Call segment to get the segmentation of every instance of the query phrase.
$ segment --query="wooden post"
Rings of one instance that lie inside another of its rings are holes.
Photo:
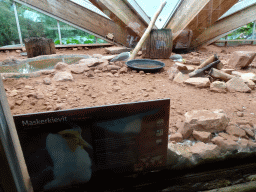
[[[18,31],[20,43],[21,45],[21,47],[23,47],[22,36],[20,28],[18,16],[17,11],[16,4],[17,3],[13,2],[14,10],[16,21]]]
[[[226,34],[225,38],[226,42],[225,40],[225,47],[227,47],[227,38],[228,36]]]
[[[256,39],[255,36],[255,25],[256,21],[254,21],[253,29],[252,36],[252,40],[256,40],[254,39]],[[252,41],[251,45],[252,44],[255,42],[253,41]]]
[[[45,55],[56,54],[55,44],[54,43],[52,39],[36,37],[29,37],[31,38],[27,38],[24,40],[28,58],[29,58],[41,55]]]
[[[57,20],[58,33],[59,35],[60,45],[62,45],[61,31],[60,28],[59,21]]]
[[[131,55],[129,59],[127,60],[131,60],[134,59],[138,52],[141,48],[143,44],[146,40],[147,38],[150,34],[151,30],[153,27],[157,18],[163,9],[166,4],[166,1],[164,1],[161,5],[160,7],[153,17],[150,23],[149,24],[149,25],[145,32],[136,46]]]

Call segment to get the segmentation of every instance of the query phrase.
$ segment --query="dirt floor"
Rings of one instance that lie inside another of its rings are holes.
[[[131,72],[119,75],[119,77],[109,77],[104,73],[98,74],[93,78],[89,78],[82,74],[73,74],[74,81],[70,82],[53,82],[49,85],[43,84],[43,79],[51,76],[45,75],[36,78],[4,79],[3,81],[7,94],[8,101],[13,115],[49,111],[53,111],[59,109],[70,109],[115,104],[143,101],[167,98],[171,98],[170,117],[170,133],[174,132],[177,120],[183,119],[186,112],[193,110],[210,109],[223,109],[225,113],[229,116],[231,122],[248,121],[256,125],[256,89],[249,93],[241,93],[237,92],[233,93],[218,93],[212,92],[207,88],[202,89],[193,87],[188,85],[174,83],[168,79],[167,70],[175,63],[169,59],[161,59],[166,65],[162,71],[154,74],[143,74]],[[256,46],[220,47],[210,45],[193,52],[182,55],[184,59],[190,59],[197,58],[203,60],[216,53],[225,65],[225,69],[230,67],[226,64],[234,51],[256,51]],[[67,49],[57,50],[57,54],[89,54],[87,55],[98,54],[107,55],[104,48],[97,48],[93,49],[72,51]],[[14,51],[8,52],[0,52],[0,62],[12,56],[18,59],[25,59],[27,58]],[[250,67],[242,72],[252,72],[256,73],[256,58]],[[238,111],[242,111],[244,116],[240,118],[237,114]],[[41,94],[38,98],[32,97],[33,93]],[[116,92],[112,89],[117,86],[121,89]]]

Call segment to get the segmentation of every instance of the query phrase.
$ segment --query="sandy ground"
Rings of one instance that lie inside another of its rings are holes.
[[[254,90],[250,93],[218,93],[212,92],[207,88],[201,89],[186,85],[174,83],[168,79],[167,70],[175,63],[171,60],[167,59],[162,59],[166,66],[159,73],[151,74],[142,74],[131,72],[122,74],[118,77],[109,77],[104,73],[97,75],[93,78],[89,78],[82,74],[73,74],[74,82],[53,82],[49,85],[43,84],[43,78],[51,76],[47,75],[28,79],[23,78],[17,79],[4,79],[3,81],[7,94],[8,101],[13,115],[51,111],[58,109],[66,109],[83,108],[95,106],[125,103],[151,100],[169,98],[171,99],[170,118],[170,133],[175,132],[175,124],[179,119],[183,119],[186,112],[193,110],[197,110],[206,109],[210,110],[215,109],[223,109],[227,114],[232,122],[249,121],[256,125],[256,91]],[[211,45],[187,54],[181,54],[185,58],[197,58],[203,60],[216,53],[224,64],[230,59],[231,55],[234,51],[241,50],[256,51],[256,46],[222,47]],[[98,54],[107,55],[104,48],[98,48],[86,50],[57,50],[57,54]],[[12,56],[18,59],[23,59],[27,58],[14,51],[7,52],[0,52],[0,62]],[[256,73],[256,59],[252,62],[252,66],[242,72],[252,72]],[[242,118],[237,115],[237,111],[243,111],[244,115]],[[40,93],[40,98],[33,97],[33,93]],[[116,93],[112,88],[116,86],[120,88]],[[12,90],[17,90],[17,94],[10,94]],[[226,64],[225,68],[230,68]]]

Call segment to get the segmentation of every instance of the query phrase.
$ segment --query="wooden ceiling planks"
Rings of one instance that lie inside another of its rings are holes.
[[[142,37],[143,34],[148,25],[139,14],[134,11],[129,5],[130,4],[123,0],[90,0],[91,4],[92,3],[110,18],[114,21],[120,25],[127,27],[133,31],[134,33],[140,37]]]
[[[121,26],[117,24],[111,20],[94,12],[71,1],[67,0],[50,0],[52,1],[44,0],[20,0],[16,2],[22,2],[45,12],[51,15],[61,19],[62,21],[66,21],[88,31],[98,35],[100,37],[105,38],[110,33],[114,34],[114,40],[117,44],[121,45],[130,46],[126,38],[130,35],[134,34],[129,32],[125,26]]]
[[[226,34],[231,31],[247,24],[256,20],[256,4],[250,5],[252,6],[247,7],[240,11],[223,18],[215,22],[212,26],[208,28],[201,34],[191,43],[191,47],[194,48],[198,47],[204,44],[208,44],[210,41],[211,43],[214,38],[216,40],[222,36],[220,35]]]
[[[182,31],[183,30],[192,30],[193,34],[192,41],[205,31],[208,27],[212,25],[228,10],[236,3],[239,1],[237,0],[204,0],[200,1],[192,0],[183,0],[181,4],[173,15],[168,23],[165,28],[171,28],[174,34],[173,36],[174,42],[178,39],[178,37]]]

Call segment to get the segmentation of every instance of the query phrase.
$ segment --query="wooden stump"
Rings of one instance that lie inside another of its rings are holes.
[[[172,34],[171,29],[156,29],[158,30],[153,29],[152,31],[151,29],[150,35],[147,39],[142,48],[142,56],[143,58],[160,59],[167,59],[171,56],[173,44],[172,38]]]
[[[45,55],[56,54],[55,45],[52,39],[45,38],[41,37],[32,37],[24,39],[24,41],[27,53],[27,57],[30,58],[35,57],[41,55]]]

